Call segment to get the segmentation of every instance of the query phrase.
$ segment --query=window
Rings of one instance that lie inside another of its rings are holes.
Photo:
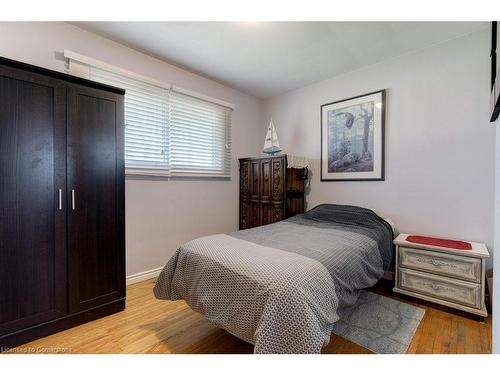
[[[170,94],[170,138],[171,142],[170,155],[170,166],[173,173],[178,174],[188,174],[199,173],[207,175],[215,175],[230,176],[231,159],[231,109],[202,100],[173,90]]]
[[[169,93],[167,89],[156,86],[91,66],[89,75],[90,79],[125,89],[126,91],[124,103],[125,111],[125,164],[128,172],[139,173],[143,170],[150,170],[150,173],[161,172],[168,174],[170,169],[169,154],[169,103],[168,99]]]
[[[64,55],[70,59],[70,73],[82,76],[100,82],[125,89],[125,162],[127,174],[177,176],[231,177],[231,133],[232,105],[188,90],[136,75],[66,50]]]

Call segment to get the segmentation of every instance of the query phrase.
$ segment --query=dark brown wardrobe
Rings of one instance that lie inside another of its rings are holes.
[[[293,169],[287,168],[287,155],[278,155],[253,158],[239,158],[240,180],[240,216],[239,229],[245,229],[270,224],[304,212],[304,193],[306,176],[303,169]]]
[[[124,125],[123,90],[6,59],[0,58],[0,347],[6,348],[125,309],[124,185]]]

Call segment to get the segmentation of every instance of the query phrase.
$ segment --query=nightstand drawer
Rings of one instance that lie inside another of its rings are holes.
[[[419,270],[428,271],[446,276],[450,276],[479,283],[481,282],[481,259],[471,257],[447,254],[448,253],[440,253],[432,251],[413,248],[399,247],[399,265]]]
[[[448,301],[476,308],[481,308],[481,285],[465,281],[458,280],[403,268],[399,268],[398,286],[399,288]]]

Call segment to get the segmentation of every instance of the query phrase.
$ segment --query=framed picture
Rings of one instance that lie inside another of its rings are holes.
[[[327,104],[321,105],[321,181],[379,181],[384,180],[384,125],[385,103],[385,90],[375,92]]]

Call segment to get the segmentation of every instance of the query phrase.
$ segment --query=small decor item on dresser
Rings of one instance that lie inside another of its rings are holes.
[[[484,244],[480,243],[437,239],[430,237],[417,236],[406,234],[401,234],[393,241],[396,246],[395,277],[395,286],[393,291],[485,317],[487,313],[485,306],[485,276],[486,260],[489,256],[488,250]],[[456,247],[462,246],[469,245],[470,249],[466,251],[457,251]]]
[[[272,118],[271,118],[266,137],[263,149],[263,153],[273,155],[277,153],[282,151],[281,147],[280,147],[277,134]]]
[[[367,94],[322,105],[321,110],[321,181],[384,180],[384,124],[385,102],[385,89]]]
[[[431,237],[414,235],[410,235],[405,239],[410,242],[419,244],[437,246],[444,247],[457,250],[471,250],[472,246],[469,242],[453,240]]]

